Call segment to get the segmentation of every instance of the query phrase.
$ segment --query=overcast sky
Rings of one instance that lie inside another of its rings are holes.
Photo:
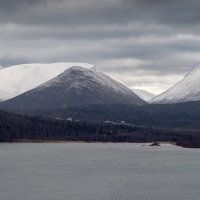
[[[99,71],[105,72],[129,87],[136,88],[144,88],[155,93],[160,93],[182,78],[192,67],[196,63],[200,62],[200,0],[18,0],[0,0],[0,65],[7,66],[24,63],[37,62],[83,62],[94,63]]]

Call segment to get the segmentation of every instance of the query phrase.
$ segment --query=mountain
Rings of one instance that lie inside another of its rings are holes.
[[[151,99],[156,96],[156,95],[145,90],[141,89],[132,89],[133,92],[141,98],[146,101],[149,101]]]
[[[183,102],[195,101],[199,101],[200,99],[200,63],[199,65],[195,65],[195,67],[179,82],[170,88],[166,91],[150,100],[149,103],[158,104],[178,103]]]
[[[34,88],[40,85],[57,76],[63,72],[67,69],[75,65],[81,66],[87,68],[91,68],[94,66],[93,65],[85,63],[51,63],[47,64],[36,63],[32,64],[26,64],[13,66],[4,68],[0,70],[0,101],[6,100],[14,97]]]
[[[129,89],[123,85],[112,79],[108,76],[100,72],[97,72],[94,70],[81,67],[75,67],[75,66],[66,70],[58,76],[35,88],[16,97],[9,100],[5,101],[0,104],[1,108],[7,109],[22,110],[52,110],[62,108],[78,106],[85,105],[97,104],[108,105],[118,104],[139,105],[143,105],[147,103],[140,98],[134,93]]]

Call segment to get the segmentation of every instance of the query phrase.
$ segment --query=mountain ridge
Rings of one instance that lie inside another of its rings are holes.
[[[94,65],[86,63],[32,63],[30,64],[26,64],[16,65],[4,68],[0,70],[0,101],[8,100],[34,88],[44,83],[57,76],[63,72],[67,69],[75,65],[82,66],[86,68],[90,68],[94,67]]]
[[[200,64],[198,64],[194,66],[192,70],[188,73],[177,83],[164,92],[157,96],[153,98],[149,101],[149,103],[156,104],[160,104],[177,103],[193,101],[199,101],[200,99]]]
[[[26,110],[37,109],[53,109],[69,107],[92,104],[125,104],[142,105],[147,103],[139,97],[133,92],[130,89],[106,75],[100,72],[96,72],[95,70],[83,68],[84,67],[75,66],[65,70],[63,73],[62,73],[56,77],[35,88],[20,95],[9,100],[5,101],[0,104],[1,108],[18,109]]]

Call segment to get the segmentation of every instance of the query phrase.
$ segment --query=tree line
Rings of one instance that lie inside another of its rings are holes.
[[[109,122],[102,122],[70,120],[59,119],[39,117],[26,115],[12,114],[8,112],[0,111],[0,142],[32,141],[74,141],[97,142],[164,142],[174,142],[181,146],[190,147],[200,147],[200,131],[194,130],[166,129],[147,126],[140,126],[132,124]]]

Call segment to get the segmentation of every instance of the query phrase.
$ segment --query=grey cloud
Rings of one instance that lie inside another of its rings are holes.
[[[0,0],[0,64],[5,65],[11,65],[32,62],[56,62],[67,61],[88,62],[95,63],[99,69],[107,73],[115,75],[119,74],[123,76],[123,80],[130,86],[134,86],[140,77],[141,82],[148,84],[153,80],[147,77],[162,77],[159,83],[170,81],[167,77],[174,74],[179,75],[185,74],[200,56],[200,11],[199,13],[200,2],[196,0],[170,0],[166,1],[158,0],[58,0]],[[131,72],[132,76],[128,76]]]
[[[24,9],[22,8],[33,6],[39,4],[45,4],[49,1],[49,2],[53,0],[20,0],[21,1],[13,0],[0,0],[0,10],[5,12],[8,13],[11,11],[17,11],[19,9]]]
[[[169,0],[165,1],[159,0],[122,0],[128,4],[134,6],[140,10],[142,10],[142,14],[150,20],[151,20],[171,25],[176,26],[189,26],[192,24],[199,24],[200,14],[199,10],[200,2],[197,0],[190,0],[192,1],[184,0]]]
[[[6,67],[14,65],[21,64],[29,63],[30,61],[31,60],[27,60],[25,57],[21,57],[7,56],[2,56],[4,57],[0,57],[0,61],[1,65],[2,66]]]
[[[128,23],[134,21],[143,21],[150,22],[154,21],[163,23],[169,25],[187,27],[194,23],[199,24],[200,14],[199,10],[200,2],[197,0],[173,0],[175,1],[170,0],[166,1],[158,0],[104,0],[100,1],[94,0],[66,0],[68,1],[60,0],[22,0],[18,1],[14,0],[9,0],[5,1],[1,0],[0,2],[1,14],[0,12],[1,21],[13,22],[25,24],[42,24],[44,25],[49,24],[54,25],[59,23],[64,25],[83,24],[104,24],[117,23],[115,24]]]

